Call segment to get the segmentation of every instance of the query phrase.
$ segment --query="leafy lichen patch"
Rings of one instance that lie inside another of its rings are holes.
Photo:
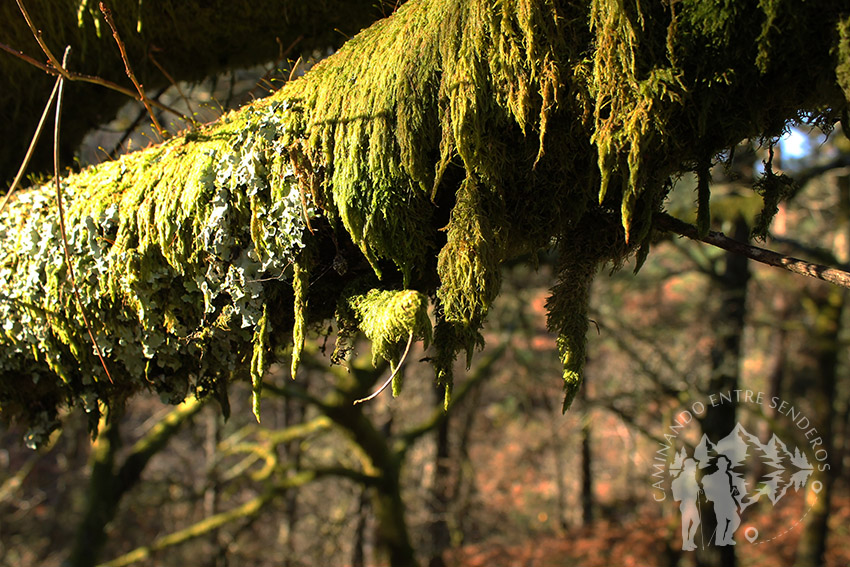
[[[292,171],[281,166],[284,107],[271,105],[247,111],[201,133],[93,167],[62,180],[63,199],[69,204],[67,238],[81,299],[80,306],[75,302],[64,259],[55,203],[55,188],[50,184],[21,193],[1,219],[0,249],[5,251],[0,269],[0,317],[5,323],[0,345],[0,402],[3,415],[30,417],[39,409],[33,431],[50,432],[57,405],[67,399],[97,414],[96,400],[111,401],[144,387],[153,388],[169,401],[181,401],[191,389],[201,394],[219,390],[214,384],[231,379],[252,351],[268,349],[266,305],[271,288],[291,279],[291,267],[306,246],[306,214],[317,214],[311,205],[306,210]],[[109,384],[84,330],[80,309],[86,312],[115,384]],[[254,353],[251,375],[262,375],[265,357]],[[32,380],[33,388],[23,387],[19,380]]]

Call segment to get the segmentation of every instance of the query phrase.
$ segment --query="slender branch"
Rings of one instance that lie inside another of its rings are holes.
[[[281,489],[276,487],[272,487],[262,494],[237,507],[225,512],[208,517],[186,528],[157,539],[150,545],[139,547],[112,560],[102,563],[99,567],[122,567],[150,559],[152,554],[173,546],[185,543],[202,536],[239,519],[249,519],[258,515],[279,493]],[[287,484],[294,487],[305,484],[313,479],[314,475],[301,473],[301,475],[288,479]]]
[[[39,45],[42,49],[50,62],[57,72],[66,78],[68,74],[64,64],[60,64],[58,60],[49,48],[43,38],[41,31],[36,28],[22,0],[16,0],[19,8],[35,38]]]
[[[699,237],[697,228],[665,213],[660,213],[655,215],[655,223],[658,228],[709,244],[734,253],[742,255],[761,263],[786,270],[794,273],[825,281],[846,288],[850,289],[850,273],[843,270],[809,262],[734,240],[719,232],[711,231],[704,237]]]
[[[62,105],[65,78],[61,76],[58,80],[58,90],[55,116],[54,139],[54,167],[56,190],[56,196],[60,231],[62,239],[64,255],[68,271],[68,275],[81,316],[98,357],[110,382],[114,383],[84,310],[79,291],[67,241],[65,219],[61,188],[59,144]],[[63,58],[63,68],[67,63],[67,59],[72,47],[67,46]]]
[[[63,80],[61,76],[56,82],[47,103],[46,104],[27,151],[16,176],[5,197],[0,205],[0,213],[4,210],[11,197],[17,188],[28,166],[36,146],[41,134],[48,115],[53,105],[53,102],[59,89],[60,83]]]
[[[57,70],[45,64],[26,54],[3,43],[0,43],[0,49],[1,49],[22,60],[33,66],[38,68],[46,73],[56,75],[60,74]]]
[[[59,76],[63,76],[66,80],[83,82],[98,85],[109,89],[124,95],[137,101],[142,102],[139,94],[118,84],[103,78],[76,72],[65,70],[64,76],[60,71],[42,63],[28,55],[7,45],[0,42],[0,50],[5,51],[50,75]],[[158,101],[149,99],[150,104],[161,110],[171,113],[187,122],[193,121],[181,112]]]
[[[411,330],[405,350],[397,367],[393,371],[387,380],[374,392],[368,396],[354,401],[353,404],[356,405],[360,403],[368,401],[376,397],[390,385],[395,377],[402,367],[408,354],[411,345],[413,341],[414,334]]]
[[[125,128],[121,138],[117,141],[109,152],[102,148],[98,148],[105,152],[108,159],[116,159],[120,154],[130,152],[130,146],[123,147],[136,131],[141,124],[143,120],[148,114],[146,108],[141,108],[138,113],[135,119]],[[165,85],[149,100],[153,101],[158,100],[161,95],[169,88]]]
[[[173,436],[179,431],[183,424],[201,411],[207,401],[194,398],[189,398],[167,414],[164,418],[160,420],[140,439],[133,446],[116,476],[121,480],[119,486],[122,491],[126,492],[136,485],[149,461],[164,448]]]
[[[176,89],[179,95],[186,105],[191,118],[194,114],[191,104],[191,102],[183,91],[178,82],[174,78],[157,60],[154,55],[154,51],[159,50],[155,48],[151,48],[148,52],[148,57],[160,71]]]
[[[113,33],[113,37],[117,44],[123,61],[125,65],[125,71],[127,75],[133,83],[153,122],[154,126],[162,139],[165,139],[165,133],[158,121],[151,107],[148,97],[146,97],[143,86],[137,79],[132,69],[127,55],[125,46],[121,38],[112,16],[111,10],[106,6],[104,2],[100,2],[99,7],[106,21]]]

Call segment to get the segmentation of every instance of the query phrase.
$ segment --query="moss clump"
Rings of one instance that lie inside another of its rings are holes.
[[[850,15],[846,15],[838,21],[837,28],[839,36],[836,49],[835,48],[838,63],[836,69],[836,73],[837,81],[844,93],[846,100],[850,103]],[[845,129],[845,133],[850,135],[849,131]]]
[[[423,340],[426,348],[430,343],[432,336],[432,328],[428,313],[428,298],[421,293],[414,290],[387,290],[373,289],[364,294],[356,294],[344,299],[341,313],[346,313],[342,318],[362,331],[372,343],[373,362],[383,359],[389,362],[393,368],[399,363],[405,343],[412,337],[413,340]]]

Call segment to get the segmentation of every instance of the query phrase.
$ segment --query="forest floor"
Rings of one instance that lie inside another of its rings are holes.
[[[595,567],[609,567],[613,565],[628,567],[665,567],[675,564],[676,556],[680,555],[678,565],[683,567],[693,565],[692,553],[676,550],[680,540],[674,536],[671,549],[671,530],[678,530],[678,525],[671,525],[671,520],[658,516],[646,515],[621,524],[599,519],[586,527],[569,530],[560,536],[540,535],[522,542],[489,541],[481,544],[465,546],[450,553],[447,558],[450,567],[562,567],[566,566]],[[786,533],[765,545],[753,545],[737,537],[739,567],[779,567],[792,565],[796,547],[802,532],[801,526],[788,530],[799,511],[790,507],[779,514],[765,515],[759,519],[759,526],[766,532]],[[850,564],[850,493],[845,489],[834,497],[830,526],[826,567],[844,567]],[[745,521],[739,529],[744,529],[749,525]]]

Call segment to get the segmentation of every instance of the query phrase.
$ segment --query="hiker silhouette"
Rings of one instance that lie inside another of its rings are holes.
[[[675,501],[681,501],[680,508],[682,519],[682,537],[683,541],[682,550],[689,551],[697,549],[693,539],[701,522],[697,501],[700,491],[700,487],[696,477],[696,463],[692,458],[688,458],[683,461],[683,469],[671,484],[671,490]]]
[[[702,485],[706,498],[714,503],[714,511],[717,522],[717,528],[715,542],[717,546],[735,545],[733,538],[734,533],[741,523],[737,508],[738,504],[736,498],[739,490],[734,486],[732,475],[729,469],[730,460],[725,455],[720,455],[715,459],[716,471],[703,477]]]

